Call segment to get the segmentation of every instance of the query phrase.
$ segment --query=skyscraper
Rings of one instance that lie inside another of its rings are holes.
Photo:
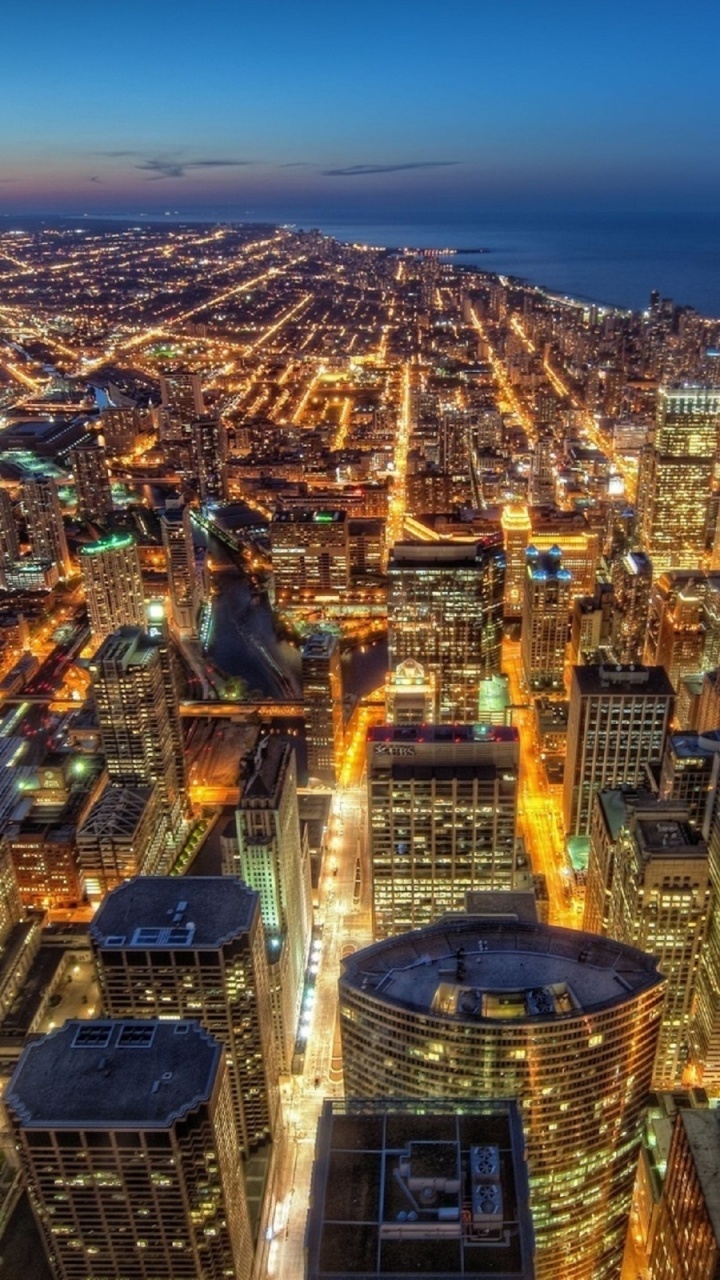
[[[677,693],[682,677],[702,670],[706,631],[704,603],[707,585],[705,575],[686,572],[665,572],[655,581],[651,592],[646,649],[646,661],[664,667]]]
[[[531,689],[542,690],[551,688],[562,689],[565,659],[568,639],[572,575],[562,564],[562,552],[558,546],[541,555],[534,546],[529,546],[526,552],[522,622],[522,657],[525,680]]]
[[[265,948],[258,895],[234,877],[186,877],[140,876],[121,885],[106,897],[91,924],[91,938],[96,958],[105,1013],[114,1018],[193,1017],[224,1046],[238,1143],[246,1155],[273,1135],[277,1117],[278,1093]]]
[[[367,759],[369,832],[375,936],[381,937],[429,924],[445,912],[464,910],[466,892],[480,889],[509,890],[517,885],[516,821],[519,756],[518,730],[501,726],[477,725],[409,725],[372,727],[368,732]]]
[[[170,615],[174,632],[182,638],[191,638],[197,635],[197,618],[200,601],[200,593],[195,561],[193,538],[189,507],[167,507],[160,518],[160,522],[167,569],[170,604]]]
[[[388,723],[395,724],[434,723],[437,719],[435,679],[432,672],[426,673],[421,664],[412,659],[407,659],[387,674],[385,683],[386,717]]]
[[[0,488],[0,587],[6,587],[5,572],[19,556],[19,542],[17,528],[14,517],[13,505],[9,494],[4,488]]]
[[[589,836],[594,792],[623,785],[638,785],[644,778],[646,764],[661,762],[673,709],[673,689],[663,667],[597,665],[577,666],[573,668],[567,733],[563,796],[565,835]]]
[[[667,1168],[650,1259],[650,1273],[654,1280],[707,1280],[718,1275],[720,1268],[720,1230],[718,1188],[720,1177],[720,1117],[717,1111],[682,1107],[677,1111],[667,1163]]]
[[[85,1280],[89,1276],[112,1280],[225,1280],[250,1280],[252,1245],[243,1174],[233,1137],[231,1097],[221,1045],[194,1021],[67,1021],[56,1031],[27,1045],[7,1088],[5,1101],[35,1217],[53,1275],[59,1280]]]
[[[338,781],[341,767],[344,732],[342,677],[339,642],[336,636],[326,632],[315,632],[308,637],[302,651],[302,675],[307,751],[308,774],[332,786]]]
[[[95,439],[88,439],[71,451],[70,456],[76,492],[77,514],[83,520],[104,523],[113,512],[113,503],[109,472],[105,450]]]
[[[80,548],[79,559],[93,636],[98,643],[120,627],[133,626],[146,628],[146,609],[139,555],[135,541],[131,534],[112,534],[97,542],[86,544]]]
[[[200,375],[192,371],[179,369],[166,371],[160,378],[161,407],[168,414],[176,415],[187,425],[194,419],[201,417],[205,414],[205,404],[203,396]]]
[[[280,606],[306,604],[320,597],[340,596],[347,589],[350,579],[349,527],[346,511],[337,509],[318,510],[299,508],[275,512],[269,527],[276,600]]]
[[[702,835],[705,840],[709,839],[714,814],[718,799],[718,783],[720,779],[720,729],[705,733],[687,732],[672,735],[668,738],[660,772],[659,791],[662,799],[679,801],[687,806],[689,821]]]
[[[262,920],[268,944],[273,1010],[280,1070],[290,1072],[302,1003],[305,970],[309,954],[312,924],[312,893],[308,849],[303,847],[299,824],[295,751],[290,744],[273,735],[261,739],[241,781],[236,819],[239,856],[234,872],[259,893]]]
[[[623,944],[589,934],[534,923],[466,917],[445,919],[432,926],[377,943],[344,959],[340,985],[340,1015],[346,1097],[517,1099],[523,1114],[535,1235],[537,1280],[615,1280],[620,1270],[640,1140],[640,1127],[651,1077],[665,986],[652,958]]]
[[[200,498],[203,503],[222,499],[224,495],[224,483],[223,470],[228,454],[227,431],[221,418],[214,414],[206,414],[191,423],[191,450],[193,474],[198,483]]]
[[[70,558],[56,482],[49,479],[38,479],[24,482],[21,489],[21,499],[27,525],[28,538],[35,558],[48,561],[57,566],[61,577],[68,577],[71,567]]]
[[[518,618],[522,617],[526,563],[525,557],[531,534],[531,522],[527,506],[518,504],[504,506],[501,519],[506,557],[506,574],[504,596],[504,614],[509,618]]]
[[[500,670],[505,569],[505,557],[500,533],[474,543],[440,542],[428,544],[395,543],[388,566],[388,617],[389,659],[391,670],[410,657],[435,676],[441,721],[473,723],[477,718],[480,680]]]
[[[111,783],[123,786],[157,787],[160,807],[171,832],[177,831],[182,809],[182,799],[175,765],[174,736],[170,718],[173,711],[168,702],[158,644],[137,628],[124,627],[105,639],[91,661],[92,690],[98,717],[101,743]],[[159,864],[157,870],[169,869]]]
[[[652,559],[655,572],[660,573],[669,568],[697,568],[704,557],[713,532],[709,525],[713,479],[720,429],[720,390],[699,386],[686,385],[681,387],[661,387],[658,392],[656,421],[642,455],[638,489],[642,545]]]
[[[710,881],[707,845],[689,822],[687,806],[671,801],[662,802],[650,797],[631,797],[621,791],[600,791],[595,802],[585,902],[584,927],[590,933],[601,933],[645,950],[657,959],[659,970],[667,978],[667,990],[653,1075],[653,1088],[673,1090],[680,1087],[689,1057],[689,1019],[696,998],[698,965],[706,933],[710,898]]]
[[[611,572],[614,591],[614,628],[613,645],[619,661],[624,664],[639,663],[643,660],[651,592],[653,567],[649,557],[642,552],[632,551],[613,562]]]

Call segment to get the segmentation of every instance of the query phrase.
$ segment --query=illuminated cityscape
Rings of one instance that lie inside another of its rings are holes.
[[[274,223],[70,220],[0,229],[0,1065],[5,1106],[0,1172],[0,1280],[339,1279],[506,1276],[524,1280],[650,1280],[714,1274],[720,1252],[717,1200],[706,1158],[720,1161],[720,674],[720,322],[654,294],[645,311],[599,305],[486,269],[451,248],[383,248]],[[698,1255],[683,1243],[681,1179],[692,1191]]]

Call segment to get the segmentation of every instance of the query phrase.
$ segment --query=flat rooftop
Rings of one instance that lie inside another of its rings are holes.
[[[25,1129],[139,1128],[164,1129],[211,1097],[224,1049],[194,1021],[70,1020],[51,1034],[26,1046],[5,1092],[4,1102]]]
[[[670,697],[674,694],[673,686],[663,666],[644,666],[640,664],[598,664],[577,666],[573,667],[573,685],[578,685],[582,695],[609,694],[631,694],[639,697],[664,695]]]
[[[367,739],[368,743],[441,743],[445,742],[496,743],[519,743],[519,730],[514,727],[484,723],[482,724],[422,724],[402,725],[388,724],[372,727],[368,730]]]
[[[534,1022],[540,1019],[573,1017],[611,1005],[663,982],[654,958],[634,948],[595,934],[531,922],[502,922],[486,916],[447,916],[434,925],[378,942],[344,959],[340,986],[361,990],[390,1004],[450,1020]]]
[[[259,896],[238,878],[226,876],[138,876],[123,883],[109,893],[101,904],[90,926],[90,937],[99,948],[135,948],[139,950],[214,949],[249,932],[259,907]]]
[[[515,1102],[464,1103],[456,1109],[446,1101],[382,1101],[325,1102],[320,1119],[307,1235],[308,1280],[378,1280],[382,1277],[405,1280],[422,1274],[434,1280],[475,1280],[492,1275],[497,1280],[533,1280],[532,1235],[522,1129]]]

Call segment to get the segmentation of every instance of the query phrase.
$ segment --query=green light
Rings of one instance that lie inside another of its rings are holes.
[[[331,513],[323,512],[316,512],[313,517],[314,521],[320,523],[331,523],[334,521],[334,517]]]
[[[84,555],[95,555],[100,554],[105,551],[122,548],[126,548],[135,544],[135,540],[131,534],[113,534],[95,543],[84,546],[80,549],[80,553]]]

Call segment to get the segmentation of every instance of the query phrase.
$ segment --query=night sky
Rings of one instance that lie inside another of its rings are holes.
[[[720,206],[720,147],[718,140],[720,6],[716,0],[592,2],[501,0],[436,4],[373,0],[363,5],[317,2],[264,4],[136,0],[119,5],[73,0],[64,5],[45,1],[4,6],[0,87],[0,212],[148,212],[206,207],[252,213],[270,210],[300,217],[304,209],[401,213],[419,206],[445,213],[475,208],[719,210]]]

